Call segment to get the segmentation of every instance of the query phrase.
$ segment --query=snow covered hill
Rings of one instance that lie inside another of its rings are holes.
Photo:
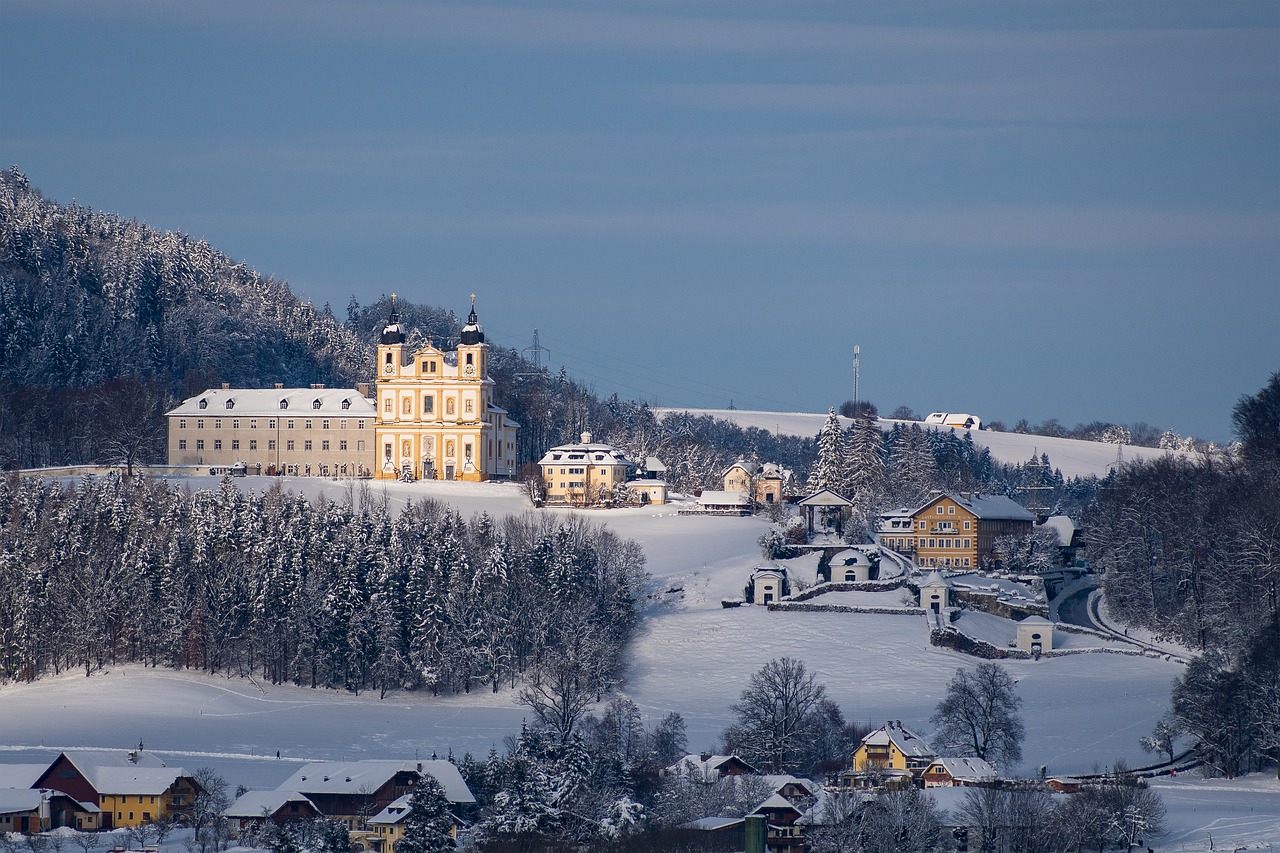
[[[1047,453],[1053,466],[1066,477],[1094,475],[1104,476],[1120,457],[1126,460],[1158,458],[1172,451],[1128,445],[1121,448],[1113,444],[1074,439],[931,425],[930,429],[942,429],[971,434],[976,445],[989,447],[993,458],[1001,462],[1015,464],[1025,462],[1034,454]],[[819,413],[789,413],[720,409],[654,409],[659,416],[673,412],[688,412],[694,415],[706,415],[730,421],[744,428],[753,427],[772,432],[808,437],[816,436],[828,415]],[[897,423],[908,425],[915,422],[880,418],[878,422],[882,430],[888,431]],[[840,418],[842,425],[846,427],[852,422],[846,418]]]

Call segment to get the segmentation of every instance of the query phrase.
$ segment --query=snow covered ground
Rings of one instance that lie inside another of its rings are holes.
[[[678,505],[592,512],[586,515],[643,544],[655,583],[632,653],[623,693],[636,701],[653,722],[674,709],[686,717],[691,750],[713,748],[749,675],[772,658],[786,655],[806,661],[850,719],[879,724],[894,718],[927,736],[930,715],[957,667],[973,667],[975,659],[929,645],[923,616],[769,611],[761,607],[721,608],[720,600],[739,596],[752,568],[763,563],[756,541],[769,523],[757,518],[678,516]],[[510,691],[435,698],[413,694],[362,696],[130,666],[89,678],[76,673],[0,687],[0,751],[0,762],[35,761],[61,747],[124,747],[140,740],[184,767],[217,766],[232,783],[268,788],[284,780],[302,759],[485,754],[518,728],[525,714]],[[1018,683],[1027,725],[1024,770],[1046,765],[1053,774],[1085,772],[1123,758],[1133,766],[1146,762],[1138,743],[1167,707],[1170,684],[1182,666],[1162,659],[1093,654],[1004,663]],[[1170,792],[1170,815],[1190,851],[1198,829],[1213,821],[1216,844],[1252,842],[1277,828],[1273,814],[1259,823],[1233,811],[1243,802],[1280,812],[1280,789],[1205,782],[1179,779]],[[367,496],[399,505],[429,497],[449,502],[466,517],[484,510],[494,516],[533,511],[518,486],[502,484],[368,484]],[[285,480],[285,488],[341,500],[348,484],[304,478]],[[276,480],[249,477],[235,483],[261,493]],[[807,557],[793,569],[810,582],[816,561]],[[184,479],[192,488],[214,487],[216,477]]]
[[[965,430],[960,428],[930,425],[931,428],[971,434],[976,445],[989,448],[993,458],[1003,463],[1024,463],[1034,454],[1047,453],[1053,466],[1066,477],[1093,475],[1104,476],[1117,460],[1117,445],[1054,437],[984,430]],[[688,412],[694,415],[707,415],[733,422],[744,428],[754,427],[771,432],[808,437],[816,437],[827,417],[825,413],[791,413],[714,409],[654,409],[658,416],[672,412]],[[1123,446],[1124,460],[1157,458],[1171,451],[1135,446]],[[878,424],[887,432],[896,423],[907,425],[915,422],[880,418]],[[845,428],[852,422],[846,418],[839,418]]]

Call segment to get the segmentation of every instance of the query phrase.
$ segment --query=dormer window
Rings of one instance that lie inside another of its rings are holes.
[[[208,404],[207,399],[202,398],[198,404],[199,409],[206,409]]]
[[[282,410],[288,410],[288,399],[281,399],[279,402],[279,408]]]
[[[229,410],[234,408],[234,399],[228,399],[225,404],[225,408]]]
[[[349,410],[350,406],[350,399],[344,399],[341,404],[341,408],[344,410]]]
[[[318,398],[313,401],[312,406],[313,410],[319,410],[321,407],[321,402]]]

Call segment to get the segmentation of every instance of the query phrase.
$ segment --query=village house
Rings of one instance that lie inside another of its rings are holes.
[[[200,788],[195,779],[181,767],[169,767],[150,754],[138,751],[118,752],[67,751],[60,754],[35,782],[33,787],[59,791],[77,802],[96,805],[101,810],[101,829],[133,827],[168,819],[184,819]]]
[[[936,757],[933,751],[924,740],[897,721],[888,721],[886,725],[866,735],[854,752],[852,773],[846,774],[846,785],[861,786],[868,780],[877,777],[897,777],[907,782],[920,776]]]
[[[619,486],[627,482],[635,468],[634,463],[621,451],[606,443],[594,442],[591,432],[582,432],[579,442],[560,445],[551,448],[539,462],[542,475],[544,499],[549,504],[584,506],[613,503]]]
[[[913,557],[916,564],[922,567],[979,568],[998,563],[1000,555],[995,551],[995,541],[999,536],[1029,532],[1035,520],[1034,515],[1007,497],[974,493],[936,492],[910,515],[915,528],[909,536],[882,535],[881,543]]]
[[[703,490],[698,499],[699,513],[713,515],[730,515],[743,516],[750,515],[752,511],[752,502],[747,492],[743,491]]]
[[[299,793],[305,796],[324,817],[341,822],[351,832],[362,832],[368,830],[368,821],[396,800],[409,794],[421,774],[430,774],[440,783],[450,804],[467,806],[475,804],[475,799],[455,765],[448,761],[435,759],[420,761],[373,760],[343,762],[311,762],[297,771],[280,785],[278,790]]]
[[[742,493],[753,498],[756,504],[768,505],[785,502],[790,495],[792,476],[790,471],[774,463],[761,463],[739,459],[723,473],[723,492]]]
[[[937,758],[925,769],[921,776],[925,788],[948,787],[969,787],[994,782],[996,778],[995,768],[983,759],[972,757],[956,757],[952,758]]]
[[[683,776],[692,780],[711,784],[727,776],[758,775],[760,771],[736,755],[716,755],[709,753],[687,754],[677,762],[661,771],[663,776]]]
[[[304,795],[297,791],[275,790],[248,791],[236,799],[223,813],[228,821],[231,838],[241,838],[246,834],[260,830],[267,824],[284,825],[297,821],[311,820],[321,816],[319,809]]]
[[[775,853],[801,853],[804,849],[804,826],[796,823],[805,813],[781,793],[774,793],[749,814],[765,817],[767,825],[767,849]]]

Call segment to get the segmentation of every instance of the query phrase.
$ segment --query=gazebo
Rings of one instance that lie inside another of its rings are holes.
[[[814,522],[815,510],[821,510],[824,523],[834,515],[836,533],[842,533],[844,520],[848,515],[852,506],[852,502],[826,488],[799,500],[798,505],[803,508],[808,534],[814,533]]]

